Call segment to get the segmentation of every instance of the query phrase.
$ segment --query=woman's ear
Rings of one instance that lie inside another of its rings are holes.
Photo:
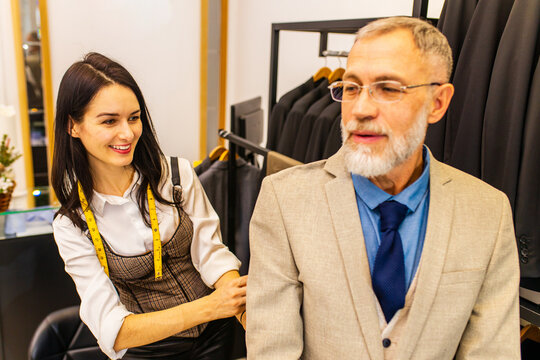
[[[73,119],[70,115],[68,118],[68,128],[67,130],[68,134],[72,136],[73,137],[78,138],[80,137],[78,131],[78,125]]]

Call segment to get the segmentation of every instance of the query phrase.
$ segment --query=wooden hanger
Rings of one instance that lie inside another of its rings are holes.
[[[219,161],[227,161],[228,159],[229,154],[229,150],[225,149],[221,154],[219,157]]]
[[[340,67],[331,72],[331,73],[328,77],[329,84],[339,80],[342,80],[343,74],[345,73],[345,69]]]
[[[324,78],[328,78],[328,77],[331,73],[332,72],[331,69],[325,66],[321,68],[313,75],[313,81],[316,82]]]
[[[212,150],[209,155],[210,160],[213,161],[217,160],[221,156],[224,151],[228,151],[224,146],[220,145],[219,145]]]
[[[527,339],[528,339],[532,340],[536,342],[540,342],[540,329],[536,326],[532,324],[528,324],[528,325],[522,328],[521,331],[520,335],[521,341],[522,342]]]

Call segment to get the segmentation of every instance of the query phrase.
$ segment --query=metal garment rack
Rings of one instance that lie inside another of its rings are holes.
[[[269,150],[251,142],[240,136],[225,130],[221,129],[217,132],[219,136],[229,141],[228,168],[228,181],[227,192],[228,196],[227,203],[227,239],[227,245],[232,252],[234,253],[236,249],[235,236],[236,203],[236,165],[237,145],[252,152],[266,157],[269,151]]]
[[[289,23],[276,23],[272,24],[271,39],[271,49],[270,70],[268,118],[270,118],[271,112],[276,103],[279,49],[279,43],[280,31],[289,31],[314,32],[320,34],[319,51],[319,57],[332,56],[337,56],[341,57],[346,55],[341,52],[330,51],[327,49],[329,33],[351,34],[357,33],[358,29],[370,22],[378,18],[365,18],[363,19],[354,19],[327,21],[293,22]],[[427,18],[427,12],[429,0],[414,0],[412,14],[413,17]]]

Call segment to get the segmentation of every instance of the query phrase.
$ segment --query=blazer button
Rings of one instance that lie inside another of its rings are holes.
[[[528,245],[527,244],[529,243],[529,239],[527,237],[523,236],[522,235],[519,239],[520,244]]]
[[[382,344],[384,348],[388,348],[391,344],[391,340],[387,338],[385,338],[382,340]]]
[[[520,256],[520,259],[521,263],[526,264],[528,263],[528,257],[526,256]]]

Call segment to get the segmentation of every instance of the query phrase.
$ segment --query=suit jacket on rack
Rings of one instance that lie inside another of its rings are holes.
[[[248,359],[310,359],[366,359],[381,360],[385,358],[378,315],[351,175],[346,169],[341,151],[329,159],[288,169],[265,178],[250,225],[251,257],[247,297],[247,341]],[[396,345],[399,359],[487,359],[519,359],[518,266],[510,206],[504,194],[481,181],[430,158],[430,207],[424,247],[416,279],[416,289],[405,327]]]
[[[318,86],[306,94],[301,98],[295,102],[287,117],[282,129],[281,135],[278,141],[277,151],[287,156],[292,157],[297,134],[301,122],[309,107],[328,92],[328,79],[323,78],[318,85]]]
[[[333,103],[330,93],[327,94],[315,102],[308,110],[306,114],[302,119],[296,136],[292,158],[302,162],[305,160],[307,149],[314,125],[318,118],[327,106]]]
[[[271,150],[276,150],[279,138],[280,138],[283,126],[287,116],[293,105],[297,100],[317,86],[311,77],[303,84],[291,90],[281,97],[272,110],[268,126],[268,131],[266,147]]]
[[[324,150],[330,131],[337,115],[341,113],[341,104],[337,102],[334,102],[327,107],[320,115],[317,119],[313,127],[304,161],[305,163],[321,160],[323,157]]]
[[[340,149],[342,145],[341,124],[341,113],[335,119],[330,130],[330,132],[324,148],[323,159],[327,159],[331,156],[335,154]]]

